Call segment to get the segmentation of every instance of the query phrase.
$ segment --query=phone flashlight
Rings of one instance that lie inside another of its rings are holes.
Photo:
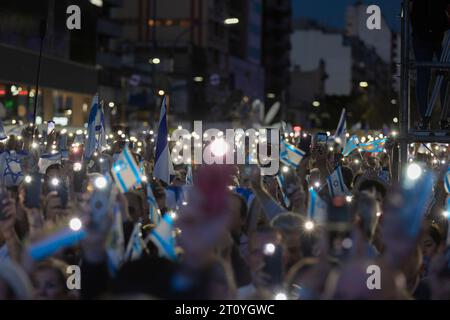
[[[104,176],[100,176],[100,177],[95,178],[94,182],[94,186],[98,189],[104,189],[107,185],[107,181],[105,177]]]
[[[82,164],[80,162],[76,162],[75,164],[74,162],[73,169],[75,172],[80,172],[82,169]]]

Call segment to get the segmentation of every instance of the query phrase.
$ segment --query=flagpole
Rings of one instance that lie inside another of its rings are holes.
[[[39,95],[39,85],[41,68],[43,45],[47,29],[47,23],[46,19],[41,19],[40,26],[40,46],[38,60],[37,73],[36,77],[35,90],[34,109],[33,118],[33,141],[34,143],[35,135],[35,131],[37,112],[37,103]]]

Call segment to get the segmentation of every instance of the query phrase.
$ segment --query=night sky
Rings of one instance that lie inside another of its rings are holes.
[[[293,0],[293,11],[295,17],[305,17],[314,19],[325,25],[334,27],[343,28],[345,16],[345,9],[348,5],[356,2],[356,0]],[[390,26],[395,30],[399,31],[400,21],[398,17],[400,10],[400,6],[401,0],[364,0],[363,2],[367,4],[372,4],[379,5],[385,18]]]

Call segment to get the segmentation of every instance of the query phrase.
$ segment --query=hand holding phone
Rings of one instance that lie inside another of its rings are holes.
[[[264,263],[263,272],[270,276],[268,283],[269,287],[276,287],[281,285],[283,281],[284,274],[283,267],[283,250],[281,245],[276,245],[272,243],[267,243],[264,247],[263,253],[264,255]]]
[[[25,186],[25,196],[24,205],[28,208],[40,208],[41,203],[40,199],[42,186],[42,178],[41,173],[37,172],[26,176],[24,180]]]

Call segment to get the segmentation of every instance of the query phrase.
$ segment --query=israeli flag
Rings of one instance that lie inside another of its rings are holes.
[[[25,155],[22,155],[13,150],[13,151],[7,150],[0,155],[0,161],[1,183],[6,186],[15,186],[19,185],[22,181],[24,177],[22,170],[22,161]]]
[[[109,270],[112,275],[116,275],[123,261],[124,253],[124,239],[123,228],[122,213],[120,210],[118,205],[116,204],[113,209],[113,223],[108,240],[106,247],[106,251],[108,259],[108,266]]]
[[[149,218],[152,224],[158,225],[161,219],[161,214],[160,209],[159,209],[155,198],[151,187],[150,183],[146,183],[146,191],[147,195],[146,195],[149,208]]]
[[[120,191],[124,193],[131,189],[136,185],[141,183],[141,176],[140,172],[139,167],[134,159],[127,146],[126,146],[122,152],[119,157],[114,163],[112,167],[112,175]]]
[[[55,153],[53,154],[45,154],[40,157],[38,162],[39,172],[44,175],[48,167],[55,164],[61,164],[62,157],[61,153]]]
[[[359,142],[359,140],[357,136],[355,135],[353,135],[348,141],[343,149],[342,154],[344,157],[348,156],[351,152],[358,148]]]
[[[170,184],[170,175],[174,172],[169,150],[168,142],[167,111],[166,101],[166,97],[164,96],[162,103],[160,114],[159,126],[157,139],[155,160],[154,169],[154,177],[159,179],[163,181],[168,184]]]
[[[3,140],[7,139],[6,131],[5,131],[2,120],[1,119],[0,117],[0,141]]]
[[[309,190],[309,196],[307,214],[308,220],[314,221],[319,224],[325,224],[327,220],[327,206],[326,202],[322,200],[315,189],[311,187]]]
[[[192,167],[193,166],[189,165],[188,164],[187,169],[185,183],[187,185],[193,185],[193,180]]]
[[[334,136],[334,140],[338,143],[343,147],[345,147],[346,143],[346,132],[347,134],[346,127],[346,110],[345,107],[342,111],[338,125]]]
[[[84,155],[85,159],[90,159],[95,151],[100,150],[106,145],[105,124],[103,111],[99,105],[98,100],[98,94],[93,99],[91,108],[88,120],[88,127],[87,131],[88,135],[84,150]]]
[[[305,152],[291,144],[290,144],[283,139],[282,140],[280,146],[280,161],[285,164],[292,167],[297,168],[305,155]]]
[[[175,248],[175,243],[173,235],[173,220],[169,214],[165,214],[158,225],[147,237],[145,243],[148,243],[148,241],[152,241],[158,249],[159,255],[161,257],[165,257],[173,261],[177,259]]]
[[[286,208],[289,208],[291,203],[289,198],[285,193],[285,180],[282,174],[278,174],[277,176],[277,180],[278,184],[279,185],[283,200],[284,203]]]
[[[127,248],[125,252],[124,261],[132,261],[136,260],[140,258],[143,252],[144,245],[142,237],[142,233],[141,229],[142,225],[141,223],[136,223],[133,229],[132,233],[128,242]]]
[[[329,191],[329,193],[332,198],[342,196],[349,195],[350,193],[347,188],[344,182],[342,174],[341,167],[340,166],[335,169],[335,170],[327,179],[327,183]]]
[[[364,144],[360,144],[359,147],[360,148],[365,151],[371,153],[383,152],[384,151],[384,147],[387,140],[386,138],[382,138],[384,139],[375,140]]]
[[[444,177],[444,186],[447,193],[450,193],[450,166],[449,169],[447,171],[446,175]]]

